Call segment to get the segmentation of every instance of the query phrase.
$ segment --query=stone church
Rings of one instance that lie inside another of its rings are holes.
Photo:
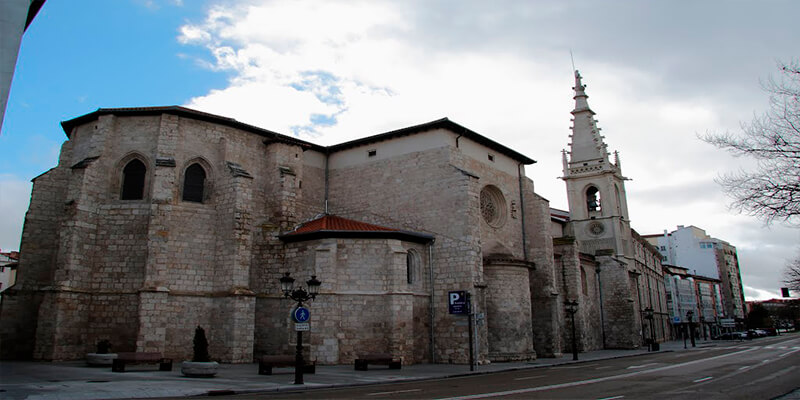
[[[642,309],[661,300],[650,254],[631,229],[619,159],[611,162],[576,70],[574,122],[570,155],[564,154],[564,177],[569,197],[569,211],[552,210],[523,170],[535,160],[445,118],[332,146],[325,147],[223,117],[177,106],[101,109],[61,123],[67,137],[56,167],[35,178],[22,238],[17,284],[4,293],[0,310],[0,357],[48,360],[82,359],[103,338],[111,341],[114,351],[157,351],[175,359],[189,359],[195,326],[206,328],[212,359],[245,364],[264,354],[291,354],[295,343],[290,311],[296,303],[283,297],[278,279],[287,271],[300,282],[314,276],[322,282],[320,293],[311,304],[311,331],[306,335],[307,355],[321,364],[349,364],[361,353],[390,352],[407,363],[467,363],[469,355],[467,316],[448,313],[448,292],[462,290],[471,293],[476,314],[477,359],[480,363],[553,357],[571,349],[565,300],[579,301],[575,320],[579,350],[639,347],[647,337]]]

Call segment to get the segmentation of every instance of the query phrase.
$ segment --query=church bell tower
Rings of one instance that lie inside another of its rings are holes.
[[[575,107],[571,112],[573,121],[570,150],[562,150],[563,168],[562,179],[566,182],[572,232],[579,244],[582,252],[593,254],[600,252],[620,258],[632,258],[631,234],[624,182],[628,179],[622,175],[619,155],[615,151],[613,164],[609,159],[609,153],[601,135],[593,112],[589,106],[581,75],[575,70]]]

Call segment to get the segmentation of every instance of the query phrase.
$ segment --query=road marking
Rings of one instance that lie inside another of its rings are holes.
[[[545,375],[536,375],[534,376],[530,376],[526,377],[516,378],[513,380],[525,380],[539,378],[547,376]]]
[[[562,369],[576,369],[589,367],[594,366],[600,365],[596,363],[595,364],[591,364],[571,366],[558,366],[553,368]]]
[[[624,398],[624,395],[620,395],[620,396],[609,397],[598,399],[596,400],[610,400]]]
[[[713,379],[714,378],[710,376],[699,379],[695,380],[694,379],[693,383],[698,383]]]
[[[672,369],[713,360],[737,355],[753,351],[753,347],[748,349],[726,354],[675,364],[668,365],[661,367],[645,370],[636,371],[618,375],[564,383],[521,389],[497,392],[493,392],[455,397],[443,398],[438,400],[466,400],[506,396],[557,389],[572,387],[631,377],[644,374]]]
[[[643,368],[649,366],[656,365],[659,363],[649,363],[647,364],[630,366],[625,369],[636,369]]]
[[[375,396],[393,394],[416,392],[423,390],[421,389],[411,389],[407,390],[402,390],[385,392],[381,392],[371,393],[367,394],[367,396]]]
[[[787,352],[780,355],[779,354],[779,358],[781,358],[798,351],[800,351],[800,348],[798,348],[798,349]]]
[[[773,380],[777,377],[789,373],[797,367],[793,366],[792,366],[785,369],[769,375],[761,378],[757,380],[752,381],[746,384],[749,385],[760,384],[761,382],[765,382]]]
[[[595,368],[597,370],[612,368],[614,367],[611,366],[603,366]]]
[[[751,367],[749,366],[743,366],[739,368],[739,370],[743,370]]]

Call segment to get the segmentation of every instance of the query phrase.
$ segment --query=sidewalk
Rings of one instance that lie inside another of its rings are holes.
[[[132,366],[129,373],[112,373],[109,368],[90,368],[83,361],[67,362],[28,362],[6,361],[0,362],[0,399],[112,399],[192,396],[223,393],[227,394],[295,390],[302,388],[316,388],[360,385],[426,379],[431,379],[501,371],[577,363],[647,354],[647,348],[634,350],[599,350],[579,354],[579,361],[573,361],[571,353],[558,358],[542,358],[532,362],[498,363],[480,366],[472,373],[467,365],[433,364],[422,364],[405,366],[400,370],[391,370],[381,366],[373,367],[368,371],[355,371],[352,365],[318,366],[315,374],[304,374],[305,385],[294,385],[293,368],[277,368],[272,376],[257,375],[258,364],[221,364],[217,377],[204,379],[183,377],[180,372],[180,361],[176,362],[172,372],[157,372],[157,366]],[[660,351],[683,351],[683,341],[662,342]],[[707,347],[729,342],[702,341],[697,341],[697,348]]]

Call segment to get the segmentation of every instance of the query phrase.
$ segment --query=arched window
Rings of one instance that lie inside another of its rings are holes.
[[[601,211],[601,206],[599,192],[597,188],[591,185],[586,191],[586,202],[588,211]]]
[[[184,177],[183,191],[183,195],[182,197],[183,201],[198,202],[203,203],[204,191],[206,177],[206,173],[204,169],[201,165],[194,163],[186,169]]]
[[[143,199],[144,195],[145,179],[147,170],[143,162],[137,159],[132,159],[123,169],[121,200],[139,200]]]
[[[408,250],[406,259],[407,275],[407,284],[414,284],[417,274],[417,268],[419,263],[417,255],[414,250]]]

